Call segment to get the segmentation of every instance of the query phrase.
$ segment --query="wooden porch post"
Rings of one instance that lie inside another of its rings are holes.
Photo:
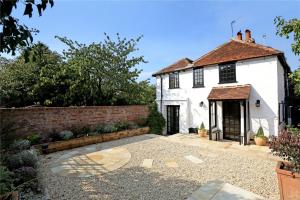
[[[212,140],[212,136],[211,123],[211,102],[209,99],[209,107],[208,105],[209,109],[209,140]]]
[[[246,122],[247,124],[246,111],[246,101],[245,99],[243,103],[244,111],[244,145],[247,145],[247,129],[246,124],[247,126]]]

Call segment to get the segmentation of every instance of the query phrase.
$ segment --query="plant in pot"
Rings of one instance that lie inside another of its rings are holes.
[[[201,137],[206,137],[207,135],[207,129],[206,131],[203,121],[198,129],[198,135]]]
[[[300,200],[300,132],[296,133],[291,132],[287,130],[283,130],[277,137],[273,136],[270,141],[270,148],[273,154],[282,158],[285,161],[279,161],[277,165],[276,170],[277,174],[281,200]]]
[[[267,138],[264,134],[263,128],[260,126],[254,138],[255,144],[259,146],[266,146],[267,142]]]

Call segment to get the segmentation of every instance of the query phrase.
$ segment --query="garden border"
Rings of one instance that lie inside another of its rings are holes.
[[[42,153],[46,154],[69,149],[80,147],[97,143],[105,142],[119,139],[129,137],[141,135],[146,134],[150,131],[150,127],[143,127],[141,128],[134,129],[119,131],[118,132],[106,133],[97,135],[89,136],[85,136],[68,140],[60,141],[35,145],[33,147],[37,149]]]

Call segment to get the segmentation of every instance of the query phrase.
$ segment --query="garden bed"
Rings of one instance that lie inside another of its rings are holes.
[[[42,153],[53,153],[53,152],[65,150],[79,147],[92,144],[98,143],[115,140],[123,138],[146,134],[149,132],[150,128],[148,127],[142,127],[144,128],[140,128],[109,133],[106,133],[97,135],[89,136],[85,136],[73,139],[48,143],[36,145],[34,147],[40,151]]]

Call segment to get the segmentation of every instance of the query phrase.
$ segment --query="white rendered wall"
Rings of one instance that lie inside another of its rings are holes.
[[[279,100],[284,99],[284,92],[282,93],[283,82],[280,78],[283,71],[277,58],[278,57],[267,57],[261,58],[236,62],[236,77],[237,83],[225,84],[219,84],[219,70],[218,65],[212,65],[204,68],[204,88],[193,88],[193,70],[191,69],[179,72],[179,84],[180,88],[176,89],[169,89],[169,74],[162,75],[163,81],[163,114],[166,119],[166,105],[180,105],[180,133],[187,133],[189,127],[198,127],[202,121],[207,129],[209,122],[208,106],[208,102],[207,98],[209,93],[213,87],[232,85],[236,85],[251,84],[251,92],[249,100],[250,108],[250,118],[251,116],[250,129],[254,132],[256,132],[260,125],[263,127],[266,137],[273,134],[277,135],[278,119],[278,104]],[[218,119],[217,120],[218,128],[222,130],[222,103],[218,101],[217,106]],[[160,107],[160,76],[157,76],[157,102]],[[258,98],[262,105],[258,108],[254,105]],[[205,106],[201,107],[199,105],[202,100]]]

